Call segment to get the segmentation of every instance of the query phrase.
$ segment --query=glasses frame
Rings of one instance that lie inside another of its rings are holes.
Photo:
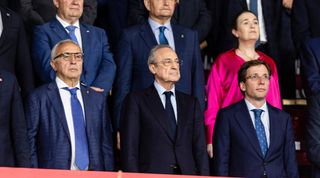
[[[83,59],[84,54],[81,52],[72,53],[70,52],[64,52],[54,57],[53,60],[55,60],[59,58],[61,58],[65,61],[71,61],[72,57],[73,56],[76,61],[82,61]],[[80,57],[78,56],[76,55],[80,55]]]

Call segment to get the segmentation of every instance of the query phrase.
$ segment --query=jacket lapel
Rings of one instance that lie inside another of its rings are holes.
[[[175,50],[176,51],[179,58],[182,58],[184,56],[186,47],[184,46],[186,46],[185,35],[182,30],[179,29],[177,25],[171,24],[172,26],[173,34],[174,38]]]
[[[274,110],[273,107],[272,109],[268,103],[269,120],[270,124],[270,143],[269,148],[266,155],[266,159],[268,156],[269,155],[273,155],[272,153],[276,146],[277,145],[278,145],[279,138],[278,138],[281,133],[278,133],[283,130],[283,129],[280,124],[277,124],[277,118],[278,118],[277,114]]]
[[[185,112],[191,107],[188,107],[184,101],[184,99],[180,94],[180,93],[176,91],[176,95],[177,109],[177,135],[176,140],[179,140],[183,132],[183,128],[187,128],[183,125],[185,125],[187,121],[190,116],[186,115],[190,112]],[[194,116],[191,116],[192,120],[193,119],[192,117]]]
[[[80,23],[80,29],[82,44],[82,48],[84,55],[83,67],[84,66],[88,66],[88,64],[87,64],[89,60],[88,58],[89,58],[91,53],[90,49],[94,46],[92,42],[92,38],[89,37],[93,35],[92,34],[91,31],[87,28],[88,27]]]
[[[48,86],[48,93],[47,93],[49,100],[50,98],[51,105],[53,108],[58,117],[56,118],[59,119],[63,127],[63,129],[68,137],[69,141],[70,140],[70,136],[68,127],[67,123],[63,106],[60,95],[58,89],[58,88],[55,82],[51,82]]]
[[[261,151],[259,142],[257,137],[256,132],[251,119],[248,109],[244,100],[242,100],[237,112],[235,112],[235,117],[240,127],[247,137],[249,141],[254,148],[254,149],[261,158],[263,158],[262,152]]]
[[[55,19],[50,22],[50,26],[53,32],[58,36],[59,36],[60,40],[69,39],[70,39],[69,35],[60,22],[55,18]]]
[[[139,34],[140,36],[148,47],[149,47],[149,49],[153,48],[156,44],[157,46],[157,42],[153,32],[149,24],[147,23],[143,25],[140,28],[140,34]]]
[[[12,22],[10,17],[11,16],[10,13],[6,12],[5,12],[3,8],[0,8],[1,12],[2,24],[3,28],[0,39],[0,46],[4,46],[1,44],[5,43],[7,37],[11,27]]]

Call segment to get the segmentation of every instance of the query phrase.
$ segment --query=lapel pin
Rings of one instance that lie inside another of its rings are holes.
[[[87,94],[89,94],[89,90],[87,90]]]
[[[181,38],[184,38],[184,34],[181,34]]]
[[[88,30],[85,32],[89,33],[91,31]]]
[[[0,78],[0,82],[4,81],[2,80],[4,79]]]
[[[9,13],[5,13],[7,14],[5,15],[9,17],[11,15]]]

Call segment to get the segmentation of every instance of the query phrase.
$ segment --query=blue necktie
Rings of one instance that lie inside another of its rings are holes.
[[[170,91],[168,91],[164,92],[164,93],[166,97],[165,108],[169,121],[171,129],[173,133],[174,138],[176,134],[176,121],[174,112],[173,107],[171,101],[171,95],[174,94]]]
[[[87,141],[86,128],[84,121],[83,111],[80,103],[76,95],[78,88],[71,88],[73,89],[64,88],[64,89],[69,91],[71,95],[71,105],[73,121],[74,126],[75,142],[75,162],[77,166],[80,170],[83,170],[87,168],[89,164],[88,143]]]
[[[160,31],[159,36],[159,43],[162,44],[168,44],[168,42],[165,36],[164,32],[166,28],[165,26],[160,26],[159,29],[159,33]]]
[[[258,19],[258,6],[257,1],[259,0],[250,0],[250,11],[252,11],[257,17]],[[260,37],[259,37],[256,43],[256,47],[259,46],[260,42]]]
[[[260,146],[263,156],[265,156],[268,149],[267,141],[265,131],[263,124],[261,120],[261,115],[263,111],[264,110],[258,109],[253,109],[252,111],[254,112],[255,120],[255,125],[257,137],[259,142]]]
[[[70,25],[71,26],[67,26],[66,28],[69,32],[69,35],[72,41],[77,42],[75,43],[79,44],[76,37],[75,33],[75,29],[78,27],[74,26]]]

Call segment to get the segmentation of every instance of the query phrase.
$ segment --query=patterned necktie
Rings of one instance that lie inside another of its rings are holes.
[[[72,41],[77,42],[75,43],[79,44],[76,37],[75,33],[75,29],[78,27],[74,26],[70,25],[71,26],[67,26],[66,28],[69,32],[69,35]]]
[[[159,29],[159,33],[160,31],[159,36],[159,43],[162,44],[168,44],[168,42],[165,36],[164,32],[166,28],[165,26],[160,26]]]
[[[166,96],[165,109],[169,120],[170,126],[174,136],[175,138],[176,132],[176,126],[177,126],[174,112],[173,107],[171,101],[171,95],[174,94],[170,91],[167,91],[163,93]]]
[[[263,111],[264,110],[258,109],[253,109],[252,111],[254,112],[255,120],[255,124],[257,137],[259,142],[260,146],[263,156],[265,156],[268,149],[267,141],[265,131],[263,124],[261,120],[261,115]]]
[[[84,121],[83,111],[80,103],[77,97],[77,92],[78,88],[74,88],[70,89],[66,87],[67,88],[62,88],[69,91],[71,95],[71,105],[73,122],[74,126],[75,142],[75,162],[78,168],[81,170],[88,168],[89,162],[88,145],[86,131],[86,127]]]

